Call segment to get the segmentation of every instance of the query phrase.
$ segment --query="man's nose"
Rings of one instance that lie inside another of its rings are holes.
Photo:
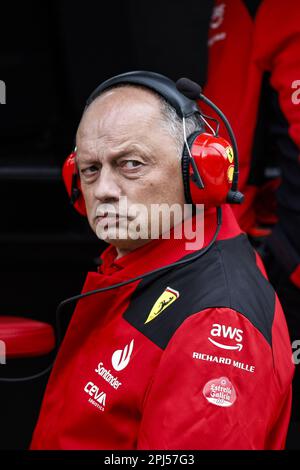
[[[103,165],[100,171],[99,177],[98,177],[95,190],[95,197],[101,202],[106,202],[112,200],[118,200],[121,195],[121,189],[119,185],[117,180],[117,176],[113,170],[110,166]]]

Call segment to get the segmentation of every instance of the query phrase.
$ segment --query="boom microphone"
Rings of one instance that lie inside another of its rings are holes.
[[[202,89],[200,85],[191,80],[187,78],[184,77],[179,79],[176,83],[176,87],[178,90],[180,92],[187,97],[193,100],[195,100],[199,99],[199,95],[202,93]]]

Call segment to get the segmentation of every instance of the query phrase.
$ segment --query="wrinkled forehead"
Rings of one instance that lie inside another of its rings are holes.
[[[158,93],[151,89],[143,85],[129,84],[124,83],[112,86],[108,88],[95,98],[93,100],[85,110],[89,108],[92,104],[98,100],[109,97],[109,98],[124,99],[129,99],[148,102],[152,101],[153,105],[159,105],[162,99],[162,98]]]
[[[94,134],[116,128],[121,131],[132,126],[140,127],[138,126],[148,125],[152,122],[161,118],[160,100],[158,96],[150,90],[145,88],[125,85],[126,86],[120,86],[107,90],[94,100],[85,111],[81,120],[77,133],[77,137]]]

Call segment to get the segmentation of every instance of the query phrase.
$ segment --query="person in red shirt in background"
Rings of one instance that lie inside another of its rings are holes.
[[[216,0],[211,19],[208,44],[209,52],[208,77],[204,92],[211,99],[224,111],[235,132],[239,149],[240,161],[239,189],[246,195],[244,203],[233,208],[242,229],[247,232],[254,245],[262,255],[269,278],[280,298],[287,320],[292,341],[300,340],[300,146],[300,108],[299,101],[300,57],[300,3],[290,0],[283,2],[279,0]],[[300,420],[300,382],[298,365],[294,381],[294,394],[293,419]]]

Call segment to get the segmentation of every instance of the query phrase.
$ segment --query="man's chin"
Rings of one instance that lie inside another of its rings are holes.
[[[130,238],[126,229],[119,228],[115,227],[104,227],[106,228],[100,227],[100,224],[97,224],[95,232],[98,238],[107,242],[113,244],[114,241],[118,241],[125,242],[130,241]]]
[[[109,244],[113,245],[116,249],[121,250],[132,251],[141,246],[149,242],[150,240],[148,237],[147,239],[141,238],[133,239],[128,236],[128,234],[123,234],[123,238],[121,233],[119,237],[114,236],[116,235],[107,233],[105,234],[97,233],[97,237],[102,240]]]

